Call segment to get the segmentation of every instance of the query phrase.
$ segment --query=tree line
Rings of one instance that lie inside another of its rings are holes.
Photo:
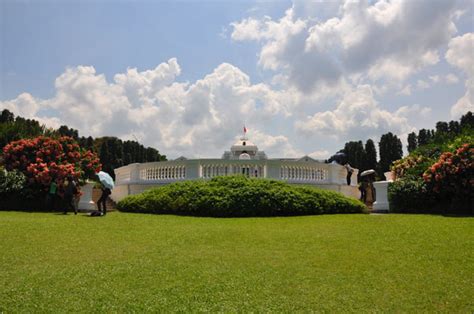
[[[419,147],[425,145],[440,143],[445,142],[455,137],[463,132],[467,128],[474,128],[474,115],[470,111],[461,117],[459,121],[453,120],[446,122],[440,121],[436,123],[435,129],[420,129],[418,133],[413,132],[408,134],[407,143],[408,141],[407,149],[409,153],[415,150]]]
[[[401,140],[391,132],[382,135],[378,144],[379,152],[379,159],[377,159],[377,153],[373,139],[368,139],[365,144],[361,141],[352,141],[345,143],[344,148],[340,150],[334,155],[329,158],[327,162],[335,161],[342,164],[348,163],[353,167],[358,168],[360,173],[365,170],[374,169],[379,176],[385,172],[389,171],[393,162],[403,157],[403,148]],[[474,117],[472,112],[468,112],[458,121],[453,120],[448,122],[440,121],[436,123],[435,129],[420,129],[418,133],[412,132],[408,134],[407,143],[407,150],[409,153],[422,146],[439,143],[453,138],[462,133],[467,129],[474,129]]]
[[[166,156],[159,153],[157,149],[150,147],[146,147],[138,142],[128,140],[124,141],[116,137],[105,136],[96,138],[80,136],[78,131],[65,125],[61,126],[57,129],[48,128],[37,121],[33,119],[27,119],[17,116],[5,108],[0,115],[0,149],[12,141],[40,136],[58,137],[65,136],[71,137],[83,148],[95,152],[99,155],[103,170],[114,176],[114,169],[123,166],[133,163],[138,163],[160,161],[166,160]]]

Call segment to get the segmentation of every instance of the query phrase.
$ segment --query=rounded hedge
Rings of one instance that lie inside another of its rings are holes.
[[[283,216],[306,215],[341,213],[361,213],[366,211],[364,204],[357,200],[346,197],[338,192],[322,190],[313,187],[291,185],[274,180],[249,178],[242,176],[227,176],[225,177],[217,177],[207,181],[201,180],[179,182],[148,190],[140,194],[129,196],[118,202],[117,207],[120,211],[143,213],[188,215],[196,216],[227,217],[272,216]]]

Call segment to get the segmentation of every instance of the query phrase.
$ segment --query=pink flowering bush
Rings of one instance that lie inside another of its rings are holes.
[[[98,156],[94,153],[90,151],[82,149],[71,137],[62,137],[56,139],[41,136],[33,139],[24,139],[12,142],[6,145],[3,149],[3,163],[8,171],[16,170],[22,173],[26,176],[26,183],[28,187],[37,192],[46,192],[53,179],[61,187],[69,175],[76,179],[82,181],[92,177],[96,172],[100,171],[101,165]]]
[[[401,179],[407,177],[413,177],[411,178],[421,177],[424,172],[434,161],[434,159],[420,155],[410,155],[406,157],[393,162],[391,170],[394,175],[394,180]]]
[[[446,152],[442,154],[437,162],[427,169],[423,175],[423,179],[429,189],[441,196],[457,203],[462,202],[456,206],[472,206],[472,197],[474,194],[474,144],[465,143],[453,152]]]

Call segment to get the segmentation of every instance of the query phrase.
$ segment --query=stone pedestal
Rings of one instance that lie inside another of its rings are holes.
[[[388,186],[391,181],[379,181],[373,183],[374,187],[376,191],[376,200],[373,204],[373,211],[384,211],[388,212],[389,210],[388,193]]]
[[[95,183],[87,183],[87,184],[81,187],[81,192],[83,193],[79,201],[78,205],[78,209],[81,210],[88,210],[86,211],[94,210],[96,206],[92,199],[92,191],[94,184]]]

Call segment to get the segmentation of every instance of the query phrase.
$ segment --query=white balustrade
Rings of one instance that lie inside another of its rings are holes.
[[[295,181],[309,181],[307,182],[315,181],[313,182],[320,181],[328,181],[328,170],[317,167],[313,167],[309,166],[310,167],[298,166],[280,166],[280,179],[284,180]]]
[[[345,187],[343,191],[341,186],[346,186],[346,179],[347,171],[341,165],[333,164],[299,162],[282,160],[248,161],[207,160],[193,160],[154,162],[140,164],[136,163],[115,169],[116,185],[112,196],[116,201],[127,195],[138,193],[148,188],[186,179],[208,179],[218,176],[225,176],[237,174],[252,177],[277,179],[293,183],[312,184],[337,190],[341,192],[348,191]],[[356,190],[357,182],[357,168],[352,176],[351,188]]]
[[[186,179],[186,167],[181,165],[177,166],[152,166],[140,169],[140,180],[147,181],[173,180]],[[118,181],[122,181],[120,177]]]
[[[240,164],[202,164],[201,167],[201,178],[212,178],[216,176],[224,176],[236,174],[242,174],[253,177],[264,177],[264,166],[260,165]]]

